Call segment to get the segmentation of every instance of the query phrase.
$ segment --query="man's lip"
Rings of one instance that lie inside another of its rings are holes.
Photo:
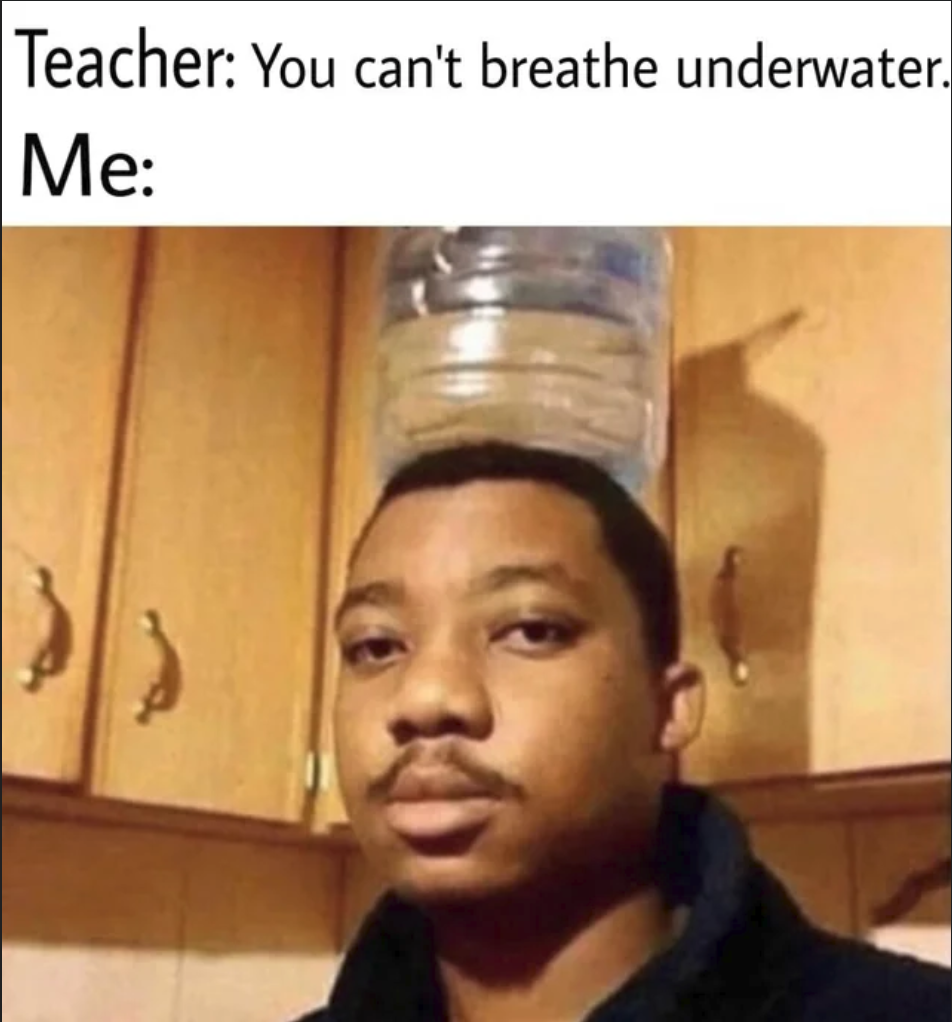
[[[449,839],[478,830],[487,825],[497,809],[503,792],[496,788],[442,762],[417,762],[402,768],[384,792],[384,815],[390,828],[407,840],[429,842]]]
[[[431,798],[403,801],[390,801],[383,809],[389,828],[409,841],[438,841],[478,830],[488,824],[497,808],[498,800],[492,797],[458,796],[450,798]]]
[[[495,797],[495,793],[491,792],[484,786],[459,771],[438,767],[431,768],[409,767],[399,773],[387,793],[387,802],[394,803],[449,802],[470,799],[490,799]]]

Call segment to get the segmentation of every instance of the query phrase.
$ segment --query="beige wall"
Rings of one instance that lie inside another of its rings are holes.
[[[2,1022],[289,1022],[324,999],[338,964],[344,863],[338,853],[316,849],[253,844],[116,827],[25,819],[3,814],[3,907]]]
[[[380,887],[358,856],[321,848],[304,848],[173,834],[116,826],[24,818],[3,814],[3,1022],[290,1022],[326,998],[345,946]],[[814,920],[836,931],[855,934],[882,945],[948,964],[950,955],[950,900],[948,886],[930,891],[893,924],[876,926],[874,913],[912,874],[949,855],[949,815],[935,812],[874,817],[764,822],[750,828],[755,849],[777,872]]]

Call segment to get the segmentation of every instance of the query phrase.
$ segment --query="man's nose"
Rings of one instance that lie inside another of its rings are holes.
[[[452,733],[473,738],[484,738],[492,728],[492,707],[486,687],[483,659],[477,651],[445,639],[419,646],[404,661],[390,710],[388,726],[393,737],[400,744],[422,737],[437,737]]]

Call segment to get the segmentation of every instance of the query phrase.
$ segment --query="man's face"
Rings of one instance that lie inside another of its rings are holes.
[[[337,752],[342,791],[357,839],[392,887],[421,902],[467,900],[558,881],[567,871],[600,870],[621,858],[633,859],[648,838],[667,764],[655,750],[661,719],[655,679],[649,675],[635,602],[602,545],[597,520],[584,503],[558,489],[525,482],[482,482],[402,496],[385,508],[367,534],[355,560],[338,626],[344,666],[335,707]]]

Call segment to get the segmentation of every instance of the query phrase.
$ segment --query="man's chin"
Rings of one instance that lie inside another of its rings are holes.
[[[478,859],[473,856],[444,854],[440,856],[411,855],[402,858],[398,866],[390,871],[390,887],[404,899],[425,908],[458,907],[494,900],[519,887],[520,879],[516,872]]]

